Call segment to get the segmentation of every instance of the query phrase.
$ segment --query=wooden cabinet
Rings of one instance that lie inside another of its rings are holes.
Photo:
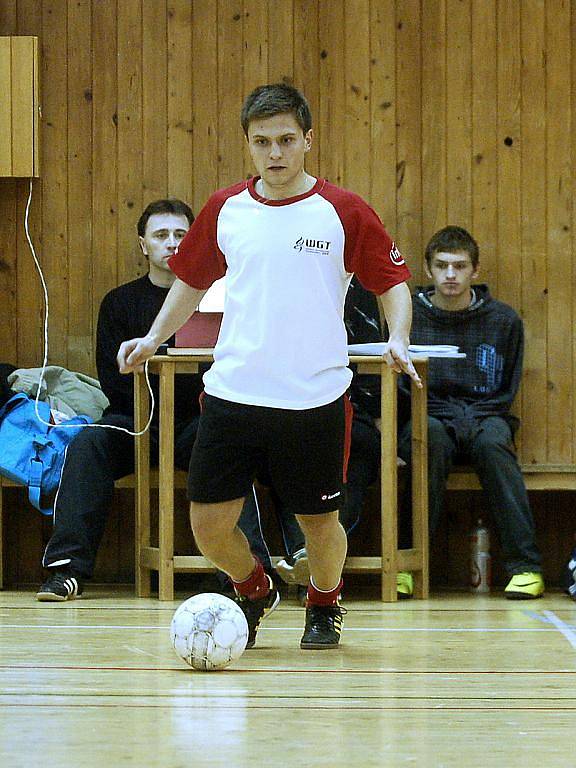
[[[39,177],[39,83],[38,38],[30,36],[0,37],[0,177]]]

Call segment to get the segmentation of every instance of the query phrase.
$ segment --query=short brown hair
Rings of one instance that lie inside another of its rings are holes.
[[[259,118],[266,118],[285,113],[293,114],[303,133],[307,133],[312,127],[312,118],[309,105],[303,94],[296,88],[285,83],[278,83],[259,86],[246,97],[241,112],[241,124],[247,138],[250,121]]]
[[[473,267],[476,268],[479,260],[479,251],[478,244],[468,231],[460,227],[451,225],[445,227],[434,234],[425,249],[425,257],[428,268],[430,268],[432,259],[436,253],[440,252],[453,253],[460,251],[466,252],[469,256]]]
[[[188,220],[190,227],[194,221],[194,215],[190,207],[182,201],[176,198],[169,198],[154,201],[148,204],[139,218],[137,225],[137,232],[140,237],[144,237],[148,220],[152,215],[165,213],[185,216]]]

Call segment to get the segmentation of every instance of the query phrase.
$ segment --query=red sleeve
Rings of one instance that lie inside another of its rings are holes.
[[[411,274],[401,254],[376,213],[362,198],[346,190],[327,184],[322,193],[334,206],[342,223],[345,232],[344,265],[347,272],[355,273],[363,286],[377,295],[381,295],[394,286],[409,279]]]
[[[168,262],[170,268],[178,278],[192,287],[201,290],[207,289],[218,279],[225,275],[226,269],[225,257],[218,247],[217,236],[218,217],[221,209],[227,199],[245,188],[247,182],[242,182],[237,185],[214,193],[202,209],[176,251]]]

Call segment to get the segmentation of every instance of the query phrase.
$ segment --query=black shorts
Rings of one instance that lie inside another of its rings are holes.
[[[349,451],[352,410],[347,395],[329,404],[307,410],[292,410],[241,404],[205,395],[198,431],[191,458],[188,482],[188,499],[200,503],[218,503],[246,496],[258,475],[267,476],[285,508],[295,514],[318,514],[336,510],[340,507]]]

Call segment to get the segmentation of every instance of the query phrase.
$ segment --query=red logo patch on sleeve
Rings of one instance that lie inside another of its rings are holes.
[[[405,263],[404,259],[402,255],[398,249],[395,243],[393,241],[392,246],[390,253],[390,259],[394,265],[399,266]]]

